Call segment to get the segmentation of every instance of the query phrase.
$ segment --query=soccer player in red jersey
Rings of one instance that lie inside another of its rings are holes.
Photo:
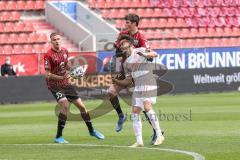
[[[125,78],[123,66],[123,64],[126,58],[126,54],[121,51],[119,47],[120,47],[121,37],[123,35],[128,35],[134,39],[134,43],[133,44],[135,48],[142,48],[140,47],[147,48],[149,51],[149,47],[147,43],[147,40],[143,34],[139,31],[138,26],[140,21],[140,17],[138,15],[134,14],[127,14],[125,17],[125,28],[127,29],[119,33],[117,41],[115,42],[116,54],[116,58],[120,58],[121,64],[121,69],[120,74],[117,75],[117,78],[121,80]],[[125,89],[123,87],[116,84],[111,84],[109,88],[109,92],[110,101],[113,107],[116,111],[119,117],[116,128],[115,130],[118,132],[122,130],[122,126],[123,124],[126,120],[126,118],[123,113],[119,102],[118,96],[117,96],[119,92],[123,89]],[[153,144],[155,141],[157,137],[156,136],[156,132],[153,128],[153,133],[151,143]],[[151,123],[145,111],[143,111],[144,114],[149,123],[151,124]],[[149,61],[153,61],[150,57]]]
[[[69,107],[69,104],[72,103],[80,110],[81,115],[87,126],[89,131],[90,135],[95,137],[99,139],[104,139],[104,135],[94,129],[91,122],[91,119],[87,110],[81,99],[79,97],[77,93],[77,92],[73,86],[72,87],[68,81],[70,77],[70,76],[67,71],[71,68],[68,65],[68,53],[67,49],[61,47],[61,36],[57,33],[52,33],[50,36],[52,47],[44,56],[45,69],[46,73],[46,80],[48,88],[51,92],[57,101],[61,108],[58,118],[58,122],[57,133],[56,137],[54,141],[56,143],[69,143],[63,138],[62,133],[64,128],[67,120],[67,115]]]

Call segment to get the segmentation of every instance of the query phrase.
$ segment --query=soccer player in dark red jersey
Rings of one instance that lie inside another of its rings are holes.
[[[44,60],[46,73],[46,80],[48,88],[51,92],[57,101],[61,108],[58,118],[58,122],[57,133],[56,137],[54,141],[56,143],[69,143],[63,138],[62,133],[64,128],[67,120],[67,115],[69,107],[69,104],[72,103],[80,110],[81,115],[87,126],[89,131],[90,135],[95,137],[99,139],[104,139],[104,135],[94,129],[91,122],[91,119],[87,110],[85,106],[79,97],[74,87],[69,84],[68,80],[70,76],[67,71],[71,68],[68,65],[68,53],[67,49],[61,47],[61,36],[57,33],[52,33],[50,36],[52,47],[44,56]]]
[[[133,44],[135,48],[142,48],[140,47],[146,48],[150,51],[148,44],[147,45],[147,40],[143,34],[138,30],[138,26],[140,21],[140,17],[138,15],[134,14],[127,14],[125,17],[125,30],[119,33],[118,38],[114,45],[115,45],[116,51],[116,57],[121,59],[120,60],[122,65],[121,64],[121,69],[120,74],[116,75],[118,79],[123,79],[125,78],[124,71],[123,67],[122,67],[125,60],[127,58],[125,53],[122,52],[119,48],[120,43],[121,39],[120,37],[123,35],[127,35],[131,36],[134,40],[134,44]],[[109,88],[109,93],[110,101],[113,107],[116,111],[119,117],[116,128],[115,130],[118,132],[122,130],[122,126],[123,124],[126,120],[126,118],[123,113],[117,96],[119,92],[123,89],[125,89],[123,87],[116,84],[111,84]],[[153,133],[151,142],[152,144],[155,142],[156,138],[156,132],[153,128]],[[149,123],[151,124],[151,123],[145,111],[143,111],[144,114]],[[153,61],[150,57],[149,61]]]

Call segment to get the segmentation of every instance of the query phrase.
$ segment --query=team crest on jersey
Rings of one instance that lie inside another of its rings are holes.
[[[67,54],[65,54],[63,55],[65,59],[67,58]]]
[[[134,45],[138,45],[139,41],[140,40],[134,39]]]

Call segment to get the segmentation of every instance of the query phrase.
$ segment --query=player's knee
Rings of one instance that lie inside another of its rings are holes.
[[[112,98],[118,95],[117,94],[115,91],[111,90],[109,90],[108,94],[109,98]]]
[[[136,114],[140,114],[141,110],[141,108],[139,107],[133,107],[132,109],[132,113]]]
[[[61,107],[61,113],[64,113],[62,114],[67,115],[69,106],[69,102],[66,100],[61,100],[63,101],[59,101],[58,103]]]
[[[152,106],[151,102],[148,101],[144,101],[144,110],[147,112],[152,109]]]

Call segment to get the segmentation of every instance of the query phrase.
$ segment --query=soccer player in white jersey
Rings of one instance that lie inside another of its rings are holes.
[[[162,134],[157,116],[155,112],[151,106],[156,103],[156,99],[157,93],[153,94],[157,90],[157,86],[156,81],[152,74],[151,67],[147,67],[150,62],[146,59],[153,58],[157,57],[157,53],[153,51],[147,51],[146,48],[134,48],[132,38],[126,35],[125,38],[122,38],[120,46],[121,50],[129,57],[126,60],[124,65],[126,78],[123,80],[119,80],[115,78],[112,79],[113,83],[122,86],[126,86],[134,82],[134,88],[132,98],[132,113],[131,115],[133,123],[133,128],[136,138],[136,143],[133,144],[132,147],[143,147],[144,145],[142,137],[142,124],[140,116],[141,111],[144,110],[147,114],[147,115],[151,122],[152,126],[156,131],[157,137],[153,145],[157,146],[158,145],[162,144],[164,140],[164,136]]]

